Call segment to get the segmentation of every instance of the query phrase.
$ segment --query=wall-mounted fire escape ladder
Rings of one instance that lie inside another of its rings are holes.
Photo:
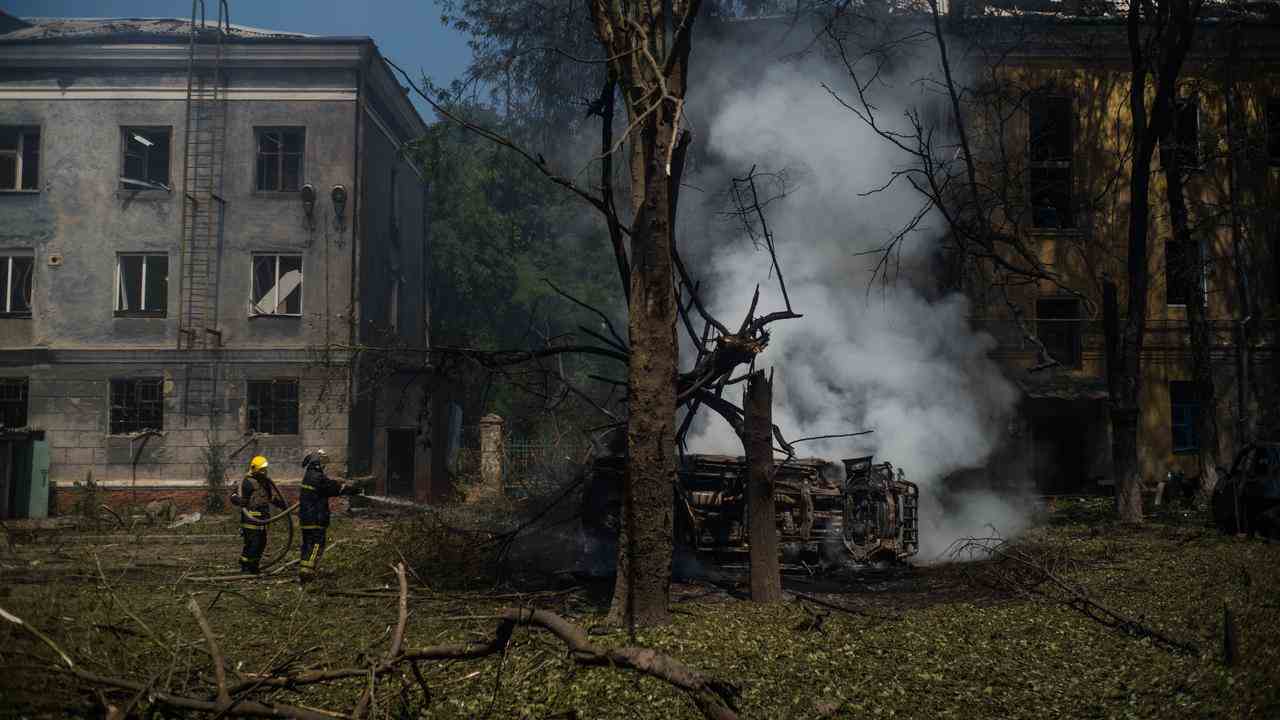
[[[218,326],[218,291],[226,200],[221,196],[225,155],[227,110],[225,93],[226,83],[222,65],[224,40],[230,29],[226,0],[220,0],[216,27],[207,26],[203,0],[194,0],[190,28],[183,185],[178,349],[204,352],[188,360],[184,396],[184,424],[189,425],[193,418],[208,416],[211,428],[217,425],[219,405],[217,398],[219,368],[216,351],[221,347],[221,332]]]

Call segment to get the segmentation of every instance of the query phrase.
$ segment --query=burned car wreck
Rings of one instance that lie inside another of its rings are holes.
[[[887,462],[876,464],[871,456],[843,460],[843,471],[834,463],[820,459],[794,459],[777,464],[774,495],[781,561],[785,569],[803,567],[830,569],[903,562],[918,552],[918,488]],[[687,455],[679,462],[673,502],[674,531],[677,551],[722,564],[745,563],[749,554],[746,461],[741,457],[722,455]],[[626,458],[616,455],[597,459],[589,469],[583,502],[579,571],[588,575],[613,574]]]

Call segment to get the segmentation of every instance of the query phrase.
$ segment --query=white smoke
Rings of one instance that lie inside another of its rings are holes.
[[[969,328],[969,302],[958,293],[932,300],[919,290],[930,282],[929,260],[943,227],[931,216],[901,246],[902,278],[886,287],[868,286],[878,255],[862,254],[882,246],[920,209],[924,199],[904,182],[864,197],[909,160],[840,105],[821,83],[841,93],[850,85],[843,71],[820,59],[769,64],[755,76],[741,70],[751,64],[738,48],[702,45],[693,65],[708,68],[711,80],[689,92],[700,108],[702,139],[709,137],[709,158],[685,179],[704,193],[686,191],[681,198],[681,247],[694,258],[712,313],[732,324],[740,322],[759,283],[762,312],[785,308],[767,256],[724,213],[724,198],[714,193],[755,165],[761,171],[787,170],[789,192],[766,207],[792,305],[804,318],[773,323],[771,344],[757,364],[774,370],[774,421],[792,438],[874,429],[874,434],[850,439],[816,441],[799,446],[801,454],[836,459],[872,454],[903,469],[922,489],[921,560],[931,560],[961,535],[1015,534],[1027,524],[1019,499],[983,493],[960,496],[947,493],[942,482],[949,473],[981,466],[996,448],[1018,395],[989,356],[995,341]],[[741,442],[718,416],[703,411],[690,436],[690,451],[742,454]],[[881,118],[900,122],[909,97],[876,96]],[[761,196],[773,196],[777,188],[762,179]],[[917,66],[898,75],[921,74]]]

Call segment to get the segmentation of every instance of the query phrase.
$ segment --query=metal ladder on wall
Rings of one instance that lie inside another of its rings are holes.
[[[216,27],[207,26],[204,0],[193,0],[189,47],[183,169],[178,350],[207,351],[202,358],[187,362],[183,405],[184,425],[190,425],[193,418],[208,417],[211,429],[216,426],[219,417],[217,395],[220,366],[216,359],[222,336],[218,326],[218,293],[226,200],[222,197],[223,171],[225,162],[227,113],[223,67],[223,42],[230,29],[227,0],[219,0]]]

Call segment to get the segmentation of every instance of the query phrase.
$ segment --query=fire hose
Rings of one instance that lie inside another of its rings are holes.
[[[253,518],[241,511],[241,521],[250,524],[265,527],[284,518],[288,518],[288,538],[277,554],[266,562],[259,565],[259,571],[265,570],[281,560],[291,549],[295,533],[293,515],[297,510],[300,503],[295,501],[291,506],[264,520]]]

